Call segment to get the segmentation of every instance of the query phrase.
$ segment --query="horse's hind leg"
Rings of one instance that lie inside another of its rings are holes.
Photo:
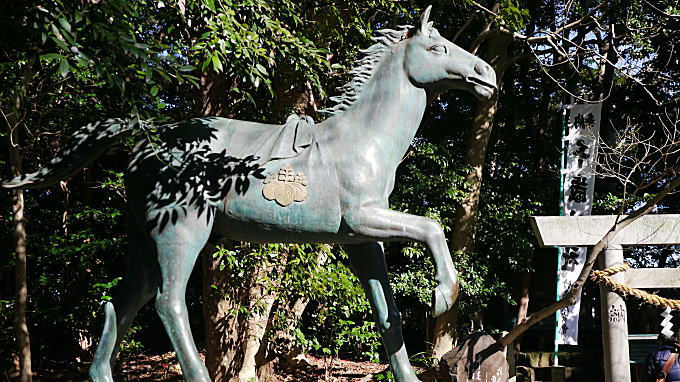
[[[119,346],[139,309],[155,295],[160,281],[160,274],[155,257],[155,251],[151,242],[136,225],[131,224],[128,231],[129,249],[128,269],[121,283],[118,287],[113,300],[105,304],[105,324],[102,335],[89,371],[90,377],[94,382],[105,381],[113,381],[111,372],[117,355]]]
[[[409,361],[407,352],[403,341],[400,315],[397,309],[389,282],[382,245],[374,242],[355,245],[346,245],[345,248],[350,258],[352,269],[361,282],[372,308],[376,324],[386,350],[393,375],[396,382],[414,382],[419,381]]]
[[[207,242],[212,226],[212,219],[207,217],[208,212],[204,211],[200,215],[195,211],[189,210],[172,223],[168,223],[166,227],[157,227],[152,235],[156,244],[161,275],[161,286],[158,291],[156,299],[156,308],[177,355],[185,380],[191,382],[197,381],[204,382],[210,382],[208,371],[200,358],[191,333],[185,299],[186,286],[199,253]]]

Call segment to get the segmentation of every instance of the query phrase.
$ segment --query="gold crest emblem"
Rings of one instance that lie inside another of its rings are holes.
[[[280,168],[278,174],[270,173],[264,181],[265,185],[262,192],[263,196],[268,200],[274,200],[280,205],[284,207],[289,205],[294,202],[301,202],[307,198],[308,192],[306,187],[307,183],[307,177],[301,172],[296,173],[290,165],[286,164]]]

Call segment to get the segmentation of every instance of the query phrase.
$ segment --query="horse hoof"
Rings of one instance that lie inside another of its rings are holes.
[[[422,382],[417,376],[413,368],[412,368],[410,364],[406,367],[395,369],[391,368],[395,382]]]
[[[421,380],[414,376],[414,377],[406,379],[399,379],[395,377],[395,382],[422,382]]]
[[[458,296],[459,288],[459,284],[455,283],[451,289],[438,286],[434,291],[434,296],[433,317],[437,317],[451,309]]]
[[[92,382],[114,382],[111,371],[110,367],[91,367],[88,373]]]

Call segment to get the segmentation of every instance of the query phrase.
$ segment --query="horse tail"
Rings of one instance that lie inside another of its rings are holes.
[[[72,135],[64,149],[44,167],[33,173],[21,175],[5,181],[0,182],[0,187],[9,189],[20,188],[38,188],[50,185],[75,174],[107,151],[109,147],[130,133],[136,124],[120,119],[108,119],[108,120],[91,123],[79,129]]]

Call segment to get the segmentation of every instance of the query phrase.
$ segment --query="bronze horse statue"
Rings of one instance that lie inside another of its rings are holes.
[[[354,78],[344,87],[335,107],[326,110],[330,117],[315,125],[310,119],[291,118],[282,126],[219,118],[201,118],[148,130],[134,149],[126,175],[126,187],[129,198],[129,248],[131,263],[115,298],[105,305],[105,326],[89,372],[93,381],[113,381],[111,370],[121,341],[138,310],[152,298],[176,353],[186,381],[210,381],[208,372],[200,358],[190,331],[184,291],[198,255],[211,235],[252,242],[325,243],[342,244],[370,302],[396,382],[418,381],[407,355],[402,336],[400,318],[389,283],[382,243],[388,240],[416,240],[426,243],[435,264],[434,316],[451,308],[458,294],[458,280],[441,226],[434,220],[388,209],[388,198],[393,189],[396,169],[421,123],[428,97],[448,89],[464,89],[481,98],[491,97],[496,88],[496,74],[488,64],[442,37],[429,21],[430,6],[422,14],[417,25],[383,30],[352,72]],[[76,132],[67,148],[43,169],[2,183],[4,188],[33,188],[47,186],[82,169],[138,125],[118,120],[109,120],[87,126]]]

